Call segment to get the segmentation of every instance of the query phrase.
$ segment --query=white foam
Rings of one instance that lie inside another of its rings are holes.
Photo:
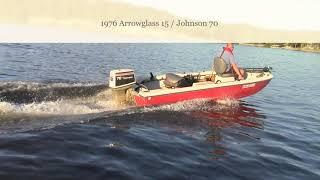
[[[238,106],[240,102],[240,101],[233,99],[224,99],[222,100],[217,100],[216,102],[219,104],[229,106]]]
[[[143,110],[146,112],[155,111],[162,111],[160,110],[171,111],[181,112],[190,111],[208,111],[217,110],[225,108],[228,108],[239,105],[239,101],[231,99],[221,100],[214,102],[212,100],[204,99],[196,99],[194,100],[178,102],[173,104],[164,105],[156,107],[147,107]]]
[[[9,91],[22,90],[34,90],[49,89],[54,88],[73,87],[88,87],[93,86],[100,85],[100,84],[88,82],[87,83],[85,82],[67,83],[46,83],[34,82],[16,81],[9,81],[5,82],[0,82],[0,87],[6,87],[6,88],[0,91],[1,92]]]
[[[0,102],[0,114],[14,112],[15,108],[15,106],[10,103],[6,102]]]
[[[16,104],[5,102],[0,102],[0,113],[16,113],[39,114],[43,114],[64,115],[87,114],[103,112],[108,111],[117,110],[125,108],[125,106],[120,107],[114,104],[114,103],[111,99],[111,94],[109,90],[102,92],[97,95],[93,97],[81,98],[71,99],[67,100],[63,99],[55,101],[49,101],[37,102],[26,104]]]

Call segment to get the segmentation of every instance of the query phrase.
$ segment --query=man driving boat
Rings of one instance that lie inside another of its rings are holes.
[[[245,73],[243,69],[239,68],[235,60],[233,52],[234,48],[233,44],[232,43],[228,43],[227,42],[226,47],[223,48],[223,51],[221,55],[222,59],[224,60],[227,65],[227,69],[226,72],[235,73],[236,76],[237,74],[237,79],[239,80],[243,80],[244,78],[244,73]]]

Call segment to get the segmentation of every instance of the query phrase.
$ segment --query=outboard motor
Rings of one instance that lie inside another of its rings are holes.
[[[119,104],[126,102],[126,96],[127,90],[131,89],[136,83],[134,72],[134,70],[130,69],[117,69],[119,70],[114,70],[110,71],[109,86],[111,88],[112,92],[112,97],[114,101],[115,102]]]

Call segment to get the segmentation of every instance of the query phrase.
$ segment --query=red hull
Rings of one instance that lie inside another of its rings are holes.
[[[158,105],[175,103],[181,101],[196,99],[213,99],[213,100],[230,98],[234,99],[238,99],[252,95],[260,91],[269,83],[271,79],[267,80],[254,83],[237,85],[228,86],[211,88],[200,90],[191,91],[178,93],[167,94],[163,95],[147,97],[143,97],[139,95],[135,95],[135,101],[137,106],[153,106]]]

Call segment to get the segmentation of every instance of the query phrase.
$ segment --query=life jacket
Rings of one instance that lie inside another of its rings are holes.
[[[223,50],[222,55],[221,53],[221,57],[225,51],[230,52],[233,56],[233,50],[232,49],[228,47],[224,47]]]

